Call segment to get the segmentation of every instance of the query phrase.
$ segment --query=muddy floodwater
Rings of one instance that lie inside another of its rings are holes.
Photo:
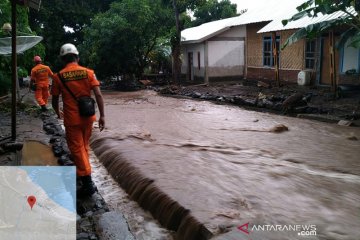
[[[105,92],[107,130],[98,136],[109,138],[116,146],[116,150],[148,177],[155,180],[156,185],[183,206],[191,210],[194,216],[216,235],[227,229],[232,229],[249,222],[252,225],[316,225],[316,236],[302,238],[295,232],[282,233],[283,239],[360,239],[360,140],[360,128],[338,126],[338,125],[245,110],[235,106],[219,105],[204,101],[163,97],[150,90],[129,93]],[[269,131],[279,123],[288,127],[288,131],[277,133]],[[271,236],[270,231],[267,239],[282,239]]]

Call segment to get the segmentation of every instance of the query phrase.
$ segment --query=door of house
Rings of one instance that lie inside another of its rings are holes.
[[[194,79],[193,63],[193,52],[188,52],[188,80],[193,81]]]

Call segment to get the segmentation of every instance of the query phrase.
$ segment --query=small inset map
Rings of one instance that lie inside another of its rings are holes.
[[[0,166],[0,173],[0,240],[33,240],[76,240],[76,178],[75,167],[31,166],[33,167],[21,166],[14,167]]]

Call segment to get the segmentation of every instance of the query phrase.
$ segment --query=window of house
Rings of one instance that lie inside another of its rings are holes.
[[[263,65],[271,67],[274,66],[274,59],[272,45],[272,37],[270,36],[265,36],[263,39]],[[280,36],[276,36],[276,46],[279,51],[280,48]],[[279,61],[279,54],[278,57],[278,63]]]
[[[306,41],[305,56],[305,68],[308,69],[314,69],[315,65],[316,46],[316,41],[314,40],[308,40]]]
[[[264,37],[263,42],[263,65],[266,66],[273,66],[271,65],[272,59],[272,41],[271,37]]]

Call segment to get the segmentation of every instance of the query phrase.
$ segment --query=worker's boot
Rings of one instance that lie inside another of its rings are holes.
[[[45,112],[46,111],[48,110],[46,106],[47,105],[41,105],[41,111]]]
[[[91,175],[87,175],[89,176],[82,176],[77,178],[80,180],[80,184],[77,184],[79,188],[77,190],[77,197],[79,198],[83,198],[92,196],[97,190],[97,189],[93,182],[92,181]]]

